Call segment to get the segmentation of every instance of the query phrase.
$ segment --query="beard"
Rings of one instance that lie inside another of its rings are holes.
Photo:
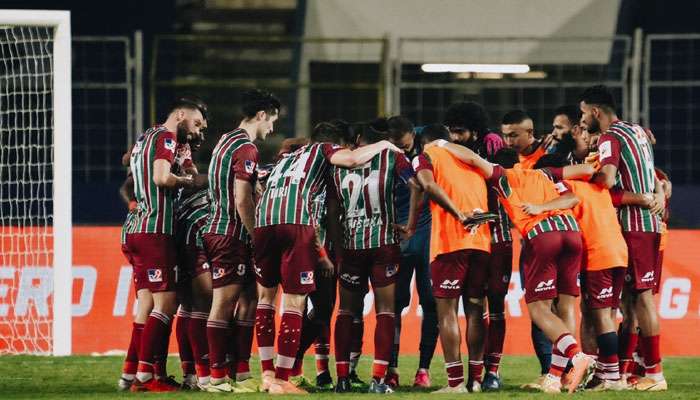
[[[186,143],[188,140],[189,133],[186,122],[182,120],[177,126],[176,139],[178,143]]]
[[[601,129],[599,121],[595,118],[593,117],[587,127],[588,132],[591,133],[595,134],[597,133],[601,133],[600,130]]]

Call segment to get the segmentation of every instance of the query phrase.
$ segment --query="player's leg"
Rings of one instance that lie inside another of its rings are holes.
[[[274,360],[275,318],[275,309],[277,290],[280,278],[281,247],[286,244],[276,235],[277,226],[255,228],[253,238],[258,299],[255,318],[255,332],[261,365],[262,389],[266,391],[274,378]]]
[[[330,325],[333,310],[335,306],[336,288],[336,275],[329,277],[317,276],[316,290],[309,295],[314,310],[307,314],[308,324],[312,330],[312,334],[307,336],[307,340],[311,340],[309,346],[313,343],[316,363],[316,385],[318,389],[327,390],[331,390],[334,388],[328,365],[330,348]],[[302,329],[302,335],[305,336],[304,332]],[[306,348],[302,349],[305,353]],[[302,353],[301,347],[299,353]]]
[[[471,250],[469,256],[469,263],[467,285],[465,292],[463,304],[465,315],[467,318],[467,341],[469,357],[469,375],[467,387],[470,391],[481,391],[481,386],[484,363],[485,324],[483,320],[488,272],[490,257],[489,253],[475,250]]]
[[[449,392],[466,393],[467,389],[464,380],[464,370],[460,352],[461,336],[458,314],[459,299],[462,294],[467,272],[468,258],[466,250],[438,255],[431,264],[431,274],[438,318],[441,345],[443,350],[448,382],[448,386],[440,391]]]
[[[126,357],[123,365],[122,374],[119,383],[120,390],[128,390],[134,381],[137,372],[139,357],[139,352],[144,326],[153,307],[153,299],[151,293],[148,289],[137,289],[137,311],[132,326],[132,331],[129,345]]]
[[[256,387],[258,383],[251,380],[250,365],[250,361],[258,298],[257,293],[257,286],[252,280],[243,285],[243,291],[239,299],[235,315],[235,323],[237,330],[237,336],[234,338],[236,342],[236,365],[232,369],[232,374],[235,370],[235,379],[238,385],[256,392]]]
[[[481,387],[485,390],[500,390],[500,379],[499,370],[505,339],[506,328],[505,311],[505,297],[508,291],[512,270],[512,242],[507,242],[493,244],[489,264],[489,279],[487,285],[488,315],[488,323],[487,338],[485,348],[485,365],[487,372]]]
[[[399,371],[398,367],[400,347],[401,325],[402,320],[401,315],[403,310],[410,305],[411,295],[411,281],[413,276],[414,268],[417,262],[417,257],[414,253],[410,252],[409,243],[402,244],[402,252],[399,265],[399,269],[395,291],[395,303],[394,307],[396,315],[395,320],[394,335],[392,353],[388,371],[386,379],[386,383],[393,388],[399,387]]]
[[[198,383],[199,388],[205,387],[210,382],[210,375],[209,360],[208,356],[209,350],[207,338],[207,321],[209,317],[209,312],[211,308],[212,286],[212,281],[208,263],[207,264],[204,257],[199,265],[196,275],[192,280],[192,311],[188,331],[189,338],[192,346]]]
[[[230,284],[219,287],[214,282],[212,301],[212,305],[207,323],[207,338],[209,346],[210,374],[211,372],[210,387],[214,387],[223,384],[227,382],[227,352],[229,342],[233,340],[230,324],[232,304],[236,304],[242,291],[242,285],[238,284]]]
[[[419,347],[419,363],[414,382],[414,386],[419,387],[431,387],[431,381],[429,372],[430,366],[437,344],[439,334],[437,312],[435,298],[433,295],[430,274],[429,251],[429,240],[424,240],[422,244],[422,251],[416,265],[416,286],[423,314],[421,324],[421,333]]]

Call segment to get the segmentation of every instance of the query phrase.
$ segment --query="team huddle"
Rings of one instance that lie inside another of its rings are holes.
[[[519,109],[503,115],[500,132],[489,131],[487,110],[476,102],[458,102],[445,109],[443,122],[417,127],[401,115],[354,124],[339,119],[317,124],[308,138],[285,139],[273,164],[260,165],[256,144],[271,134],[282,104],[272,94],[255,89],[243,95],[241,122],[236,129],[223,134],[213,150],[207,173],[199,173],[191,155],[201,148],[207,123],[207,107],[199,98],[178,98],[170,108],[166,121],[147,130],[123,158],[130,171],[120,193],[130,209],[122,230],[122,250],[132,266],[138,306],[119,386],[121,390],[163,392],[186,390],[242,393],[264,391],[273,394],[305,394],[309,388],[339,392],[391,393],[399,387],[401,311],[409,305],[413,276],[422,310],[419,363],[413,386],[431,388],[430,365],[439,338],[448,380],[434,393],[465,393],[501,389],[499,366],[506,336],[504,305],[513,267],[513,240],[521,240],[520,276],[532,325],[532,341],[542,373],[522,388],[550,393],[581,390],[666,390],[659,346],[659,324],[653,297],[659,286],[671,185],[667,176],[653,166],[653,133],[617,118],[613,96],[603,85],[585,89],[576,105],[556,109],[551,134],[536,135],[532,118]],[[362,353],[364,297],[372,288],[375,312],[374,357],[368,385],[358,376],[357,365]],[[166,362],[173,320],[183,374],[181,384],[168,375]],[[463,339],[458,311],[461,303],[466,319],[468,365],[466,376],[459,347]],[[302,374],[304,354],[313,345],[316,361],[315,383]],[[261,365],[261,376],[251,375],[250,360],[254,336]],[[332,378],[328,361],[333,339],[336,380]],[[576,338],[578,310],[581,316],[580,337]],[[283,309],[277,322],[277,303]],[[618,309],[624,319],[617,325]]]

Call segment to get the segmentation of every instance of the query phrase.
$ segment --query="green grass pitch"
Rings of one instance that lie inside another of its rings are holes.
[[[30,356],[1,356],[0,361],[0,399],[30,398],[34,399],[55,398],[88,399],[141,398],[152,399],[219,398],[236,396],[251,399],[269,398],[268,394],[214,394],[195,392],[185,392],[165,394],[142,394],[120,393],[115,390],[121,367],[122,357],[90,357],[78,356],[61,358]],[[576,393],[576,398],[607,399],[700,399],[700,358],[680,357],[664,359],[665,374],[669,384],[669,391],[664,393],[641,393],[632,391],[612,393]],[[518,398],[539,399],[548,398],[548,395],[526,392],[519,389],[519,385],[533,379],[540,370],[535,357],[505,356],[501,371],[506,386],[501,392],[463,395],[485,399]],[[430,395],[424,391],[414,390],[410,387],[417,363],[417,356],[403,356],[400,363],[402,385],[397,392],[389,396],[402,399],[451,398],[456,396],[440,395]],[[441,355],[436,355],[431,370],[434,388],[446,384]],[[346,399],[378,396],[360,393],[337,395],[333,393],[311,393],[312,398],[340,397]],[[360,375],[364,379],[368,376],[372,359],[367,355],[361,360]],[[308,356],[305,363],[306,377],[314,377],[314,360]],[[180,375],[178,358],[170,357],[169,368],[171,374]],[[252,360],[255,374],[259,372],[259,362]]]

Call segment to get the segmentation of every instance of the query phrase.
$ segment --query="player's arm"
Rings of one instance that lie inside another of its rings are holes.
[[[120,187],[119,190],[120,197],[127,206],[129,210],[132,210],[136,205],[134,190],[134,181],[133,177],[130,173]]]
[[[661,215],[663,214],[665,209],[666,203],[666,195],[664,189],[664,185],[662,181],[657,177],[655,177],[654,203],[654,205],[650,209],[653,213]]]
[[[435,181],[433,172],[427,169],[418,171],[417,176],[418,180],[425,191],[431,199],[461,222],[471,216],[465,214],[460,210],[459,210],[452,200]]]
[[[594,175],[595,171],[594,167],[589,164],[578,164],[576,165],[568,165],[563,168],[562,175],[563,179],[572,180],[586,180],[590,179],[592,175]]]
[[[360,147],[354,150],[342,149],[337,151],[332,154],[329,160],[331,164],[344,168],[354,168],[365,164],[382,151],[388,149],[401,153],[400,149],[386,140],[383,140],[372,144]]]
[[[591,182],[605,188],[610,189],[615,186],[620,158],[620,145],[618,140],[610,135],[604,133],[600,138],[598,144],[599,154],[599,158],[601,166],[600,170],[592,177]]]
[[[235,178],[234,187],[234,200],[236,209],[243,223],[250,235],[253,234],[255,223],[255,204],[253,194],[253,186],[249,180]]]
[[[493,165],[471,150],[463,146],[445,141],[446,140],[438,140],[425,146],[428,148],[433,145],[445,148],[449,152],[462,162],[480,170],[483,176],[487,179],[491,177],[493,173]]]
[[[576,206],[580,201],[573,192],[569,192],[562,195],[557,198],[545,203],[537,205],[526,203],[522,204],[521,207],[524,212],[530,215],[538,215],[549,211],[570,209]]]
[[[424,192],[422,188],[415,177],[410,179],[407,183],[410,192],[409,207],[409,212],[407,221],[405,225],[395,224],[393,225],[399,232],[401,240],[409,240],[415,233],[418,218],[423,206],[423,198]]]
[[[192,176],[177,176],[171,172],[171,162],[165,159],[156,159],[153,164],[153,181],[156,186],[163,188],[177,188],[190,186],[192,183]]]

